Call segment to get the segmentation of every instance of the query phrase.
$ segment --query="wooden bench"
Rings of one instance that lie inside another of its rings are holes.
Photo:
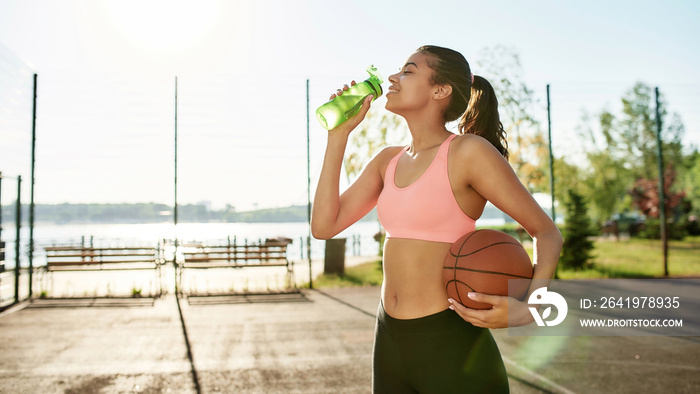
[[[293,274],[293,266],[287,258],[287,246],[292,243],[292,239],[284,238],[268,239],[254,243],[245,242],[241,244],[234,239],[232,243],[229,238],[226,243],[209,245],[203,244],[184,247],[182,253],[183,259],[178,265],[178,282],[181,286],[183,270],[190,269],[229,268],[260,267],[286,267],[287,276],[286,281],[290,287],[294,287]]]
[[[43,247],[46,254],[46,264],[45,268],[47,272],[72,271],[105,271],[128,270],[155,270],[157,275],[157,288],[158,294],[162,294],[161,278],[161,267],[163,260],[160,248],[151,246],[103,247],[96,247],[80,245],[73,246],[53,246]]]

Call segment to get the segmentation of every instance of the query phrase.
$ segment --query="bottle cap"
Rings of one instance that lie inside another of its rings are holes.
[[[366,70],[370,76],[366,81],[370,83],[374,88],[377,93],[375,99],[383,94],[383,91],[380,83],[384,83],[383,78],[374,65],[370,65]]]

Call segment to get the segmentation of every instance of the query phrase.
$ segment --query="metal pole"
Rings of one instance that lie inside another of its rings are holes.
[[[657,136],[657,156],[659,176],[659,215],[661,236],[663,247],[664,276],[668,278],[668,244],[667,223],[666,214],[665,191],[665,186],[663,156],[662,141],[661,137],[662,127],[660,115],[659,90],[657,86],[655,90],[656,116]]]
[[[177,100],[177,96],[178,80],[176,75],[175,77],[175,105],[174,128],[174,241],[173,264],[175,271],[175,282],[174,286],[176,295],[179,293],[178,282],[177,254],[178,244],[177,228],[178,218],[177,180],[178,170],[178,153],[177,114],[178,109]]]
[[[16,225],[15,248],[15,303],[19,303],[19,290],[20,268],[20,240],[21,218],[21,176],[18,176],[17,181],[17,190],[16,213]]]
[[[177,116],[177,112],[178,108],[177,103],[177,90],[178,86],[177,75],[175,78],[175,105],[174,144],[174,223],[176,227],[178,223],[178,212],[177,189],[178,161],[178,142],[177,123],[178,125]]]
[[[311,244],[311,194],[310,162],[310,119],[309,96],[309,78],[306,81],[306,96],[307,118],[307,169],[307,213],[308,225],[307,248],[307,256],[309,267],[309,287],[313,290],[312,269]]]
[[[34,74],[33,101],[32,135],[31,152],[31,168],[30,191],[29,222],[29,240],[28,263],[28,282],[29,280],[28,290],[29,298],[31,298],[33,293],[33,266],[34,244],[34,229],[35,207],[34,201],[35,179],[35,158],[36,136],[37,90],[37,74]]]
[[[553,165],[554,162],[552,146],[551,118],[550,95],[550,86],[551,85],[547,84],[547,106],[548,128],[549,157],[550,186],[551,198],[551,209],[552,219],[556,224],[555,198],[554,180]]]

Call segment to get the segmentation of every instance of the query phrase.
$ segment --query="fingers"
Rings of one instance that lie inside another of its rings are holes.
[[[370,108],[373,97],[372,95],[368,95],[364,100],[359,110],[355,115],[348,119],[330,132],[334,132],[345,133],[349,134],[353,130],[363,121],[366,115]]]
[[[469,292],[468,297],[473,301],[485,303],[493,305],[495,307],[499,305],[504,301],[504,297],[500,296],[492,295],[481,293],[473,292]]]
[[[331,100],[338,96],[342,95],[343,92],[348,90],[350,87],[351,86],[353,86],[357,83],[353,80],[352,79],[350,86],[348,86],[348,84],[343,85],[343,88],[341,89],[337,89],[336,93],[331,95],[329,99],[330,100]]]
[[[449,299],[450,304],[451,304],[449,308],[453,310],[463,319],[468,322],[478,327],[486,327],[485,317],[484,314],[487,310],[479,310],[466,307],[460,303],[452,299]]]
[[[493,305],[492,309],[475,309],[469,308],[452,299],[448,300],[451,309],[458,313],[464,320],[478,327],[491,328],[502,328],[508,326],[508,316],[507,311],[508,297],[502,296],[497,296],[473,292],[469,292],[468,297],[472,300]]]
[[[364,100],[363,104],[358,114],[358,115],[360,119],[364,119],[364,118],[369,110],[374,96],[372,95],[368,95]]]

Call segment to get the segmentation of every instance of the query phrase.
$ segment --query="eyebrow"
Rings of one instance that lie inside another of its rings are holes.
[[[404,68],[410,65],[412,65],[416,67],[417,68],[418,68],[417,64],[413,62],[407,62],[404,66]]]

